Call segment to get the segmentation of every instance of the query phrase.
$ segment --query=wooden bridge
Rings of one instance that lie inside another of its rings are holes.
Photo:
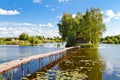
[[[51,62],[56,60],[64,56],[66,52],[66,51],[71,50],[74,48],[80,48],[78,47],[71,47],[69,48],[65,48],[61,50],[56,51],[48,53],[36,55],[28,57],[18,59],[8,62],[7,62],[0,64],[0,72],[1,76],[3,74],[5,74],[9,71],[14,69],[18,67],[21,67],[21,71],[22,73],[21,78],[23,76],[27,76],[24,74],[24,70],[23,65],[26,64],[27,64],[28,72],[29,75],[29,63],[34,60],[38,60],[38,62],[37,62],[40,70],[42,66],[41,60],[46,57],[48,57],[49,61],[48,59],[48,63],[52,63]],[[54,59],[53,57],[54,55]],[[9,80],[11,80],[10,78]]]

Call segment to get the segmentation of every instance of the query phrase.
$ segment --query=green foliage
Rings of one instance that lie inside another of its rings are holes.
[[[23,33],[19,35],[19,40],[29,40],[29,36],[30,37],[27,33]]]
[[[60,37],[58,36],[56,37],[54,37],[54,41],[59,42],[61,42],[62,41]]]
[[[73,36],[69,37],[69,38],[67,42],[66,47],[76,46],[76,41],[74,36]]]
[[[60,22],[57,24],[59,29],[60,34],[62,37],[62,39],[67,41],[67,46],[66,44],[67,48],[69,46],[73,46],[78,43],[77,42],[76,40],[80,38],[85,39],[83,40],[87,43],[95,44],[96,45],[98,44],[103,33],[106,29],[105,24],[104,25],[102,15],[100,9],[94,8],[89,9],[91,10],[86,10],[86,13],[85,14],[79,13],[77,13],[76,17],[72,17],[72,14],[66,13],[64,13],[62,18]]]
[[[99,46],[92,44],[80,44],[81,48],[95,48]]]
[[[29,40],[29,42],[32,44],[39,44],[40,42],[40,40],[36,37],[32,36],[34,37],[30,37]]]
[[[6,38],[5,41],[12,41],[13,38]]]
[[[29,41],[21,41],[23,40],[19,41],[19,45],[22,46],[27,46],[31,45]]]
[[[36,38],[39,38],[37,39],[42,40],[46,39],[42,36],[36,36]]]
[[[95,8],[91,8],[91,9],[86,11],[86,13],[83,17],[83,22],[82,20],[83,26],[82,24],[84,31],[83,29],[84,37],[84,38],[87,43],[91,42],[93,44],[98,44],[102,35],[102,34],[105,30],[105,24],[103,24],[103,22],[102,15],[100,10]]]
[[[1,45],[5,45],[6,43],[5,44],[5,39],[4,38],[0,38],[0,43]]]
[[[104,38],[101,39],[101,42],[104,43],[105,43],[118,44],[120,44],[120,35],[115,35],[117,36],[108,36]]]
[[[15,37],[14,37],[0,38],[0,45],[19,45],[23,46],[36,45],[41,45],[41,43],[44,43],[47,42],[45,43],[50,42],[61,42],[61,38],[57,36],[58,37],[50,38],[46,38],[43,36],[29,36],[29,34],[25,33],[23,33],[19,35],[19,38]]]

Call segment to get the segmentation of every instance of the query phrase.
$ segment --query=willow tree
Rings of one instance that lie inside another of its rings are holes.
[[[84,28],[83,33],[84,31],[84,38],[87,43],[91,43],[97,45],[99,43],[100,39],[102,36],[102,34],[105,30],[105,23],[104,25],[102,15],[100,9],[92,8],[91,9],[86,11],[86,13],[83,17],[83,19],[82,23],[83,23],[82,27]]]
[[[60,22],[58,24],[60,34],[62,37],[62,39],[67,41],[67,46],[66,44],[67,48],[69,46],[73,46],[77,44],[77,43],[76,39],[80,37],[80,38],[85,39],[83,40],[87,43],[90,43],[96,45],[98,44],[103,32],[105,31],[105,23],[104,25],[102,15],[100,9],[94,8],[89,9],[91,10],[86,10],[86,13],[85,14],[77,13],[76,17],[73,17],[72,14],[66,13],[64,13],[62,18]]]
[[[70,46],[75,46],[76,44],[77,32],[78,28],[77,24],[78,26],[79,22],[76,18],[73,18],[72,14],[64,13],[64,14],[61,20],[57,25],[58,25],[60,34],[62,37],[62,39],[67,41],[66,47],[67,45],[67,47]]]

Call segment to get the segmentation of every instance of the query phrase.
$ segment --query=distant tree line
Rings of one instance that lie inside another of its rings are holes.
[[[98,45],[99,42],[101,38],[103,33],[106,29],[106,27],[104,23],[103,22],[103,17],[101,13],[101,10],[97,8],[92,8],[87,10],[85,10],[87,11],[83,14],[79,12],[77,13],[75,17],[71,16],[73,15],[69,13],[64,13],[59,23],[57,24],[59,29],[59,32],[62,37],[62,39],[67,41],[66,47],[73,46],[74,46],[78,43],[77,40],[82,40],[86,43],[92,44],[94,45]]]
[[[0,44],[3,45],[24,45],[22,46],[27,45],[37,45],[42,43],[53,42],[61,42],[61,38],[59,36],[52,38],[48,37],[48,38],[43,37],[45,36],[30,36],[30,35],[26,33],[22,33],[18,36],[20,37],[12,37],[4,38],[0,38]]]
[[[105,43],[118,44],[120,44],[120,35],[115,35],[117,36],[108,36],[104,38],[101,38],[101,42],[104,43]]]

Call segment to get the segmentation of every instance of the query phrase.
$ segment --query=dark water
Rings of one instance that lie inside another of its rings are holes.
[[[64,47],[62,46],[65,44],[59,43],[46,43],[41,46],[22,46],[8,45],[10,46],[6,45],[0,45],[0,63],[1,63],[13,60],[19,58],[21,58],[34,55],[38,54],[42,54],[54,51],[58,50]],[[60,45],[58,48],[57,45],[60,44]]]
[[[53,80],[120,80],[120,45],[106,44],[100,44],[98,49],[83,49],[75,50],[68,52],[68,56],[63,59],[65,60],[63,60],[56,65],[52,68],[49,70],[41,72],[36,73],[36,75],[34,76],[32,76],[32,78],[42,80],[40,79]]]

